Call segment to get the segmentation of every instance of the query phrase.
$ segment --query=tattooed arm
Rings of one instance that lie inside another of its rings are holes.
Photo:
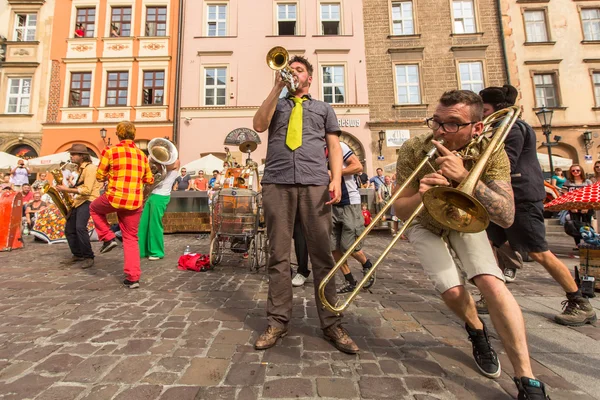
[[[504,228],[508,228],[513,224],[515,209],[512,186],[510,182],[493,180],[486,183],[478,180],[474,193],[475,197],[481,202],[489,214],[491,221]]]

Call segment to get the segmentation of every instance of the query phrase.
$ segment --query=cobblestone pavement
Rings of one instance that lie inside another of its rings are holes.
[[[494,382],[478,374],[463,327],[444,306],[426,278],[408,243],[400,242],[381,266],[376,284],[370,291],[362,293],[345,317],[348,329],[361,348],[361,355],[351,356],[339,352],[322,338],[317,319],[312,283],[294,290],[294,316],[289,335],[275,347],[261,353],[251,346],[258,332],[266,327],[265,310],[268,283],[263,273],[251,274],[240,256],[226,257],[224,265],[208,273],[183,272],[176,269],[177,258],[189,243],[194,251],[208,252],[208,238],[198,240],[192,235],[167,235],[168,257],[158,262],[144,261],[142,286],[138,291],[122,288],[122,249],[96,257],[96,267],[86,270],[59,265],[69,255],[66,244],[48,245],[26,239],[26,248],[0,255],[0,399],[68,400],[115,399],[121,400],[254,399],[262,398],[323,399],[507,399],[516,396],[509,363],[497,339],[494,344],[501,353],[503,376]],[[559,311],[563,293],[539,265],[529,262],[516,283],[509,286],[524,309],[535,374],[548,385],[553,399],[600,399],[600,331],[597,327],[565,328],[551,322],[554,313]],[[382,234],[368,238],[365,248],[371,256],[382,250],[387,241]],[[567,258],[572,245],[566,238],[552,238],[553,250]],[[570,266],[578,261],[566,258]]]

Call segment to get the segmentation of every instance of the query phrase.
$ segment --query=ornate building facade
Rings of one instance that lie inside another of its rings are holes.
[[[43,129],[42,154],[48,154],[63,151],[76,141],[84,144],[98,156],[105,146],[118,140],[114,135],[116,124],[123,120],[131,120],[137,125],[137,144],[143,149],[152,137],[172,137],[173,131],[179,13],[178,0],[56,0],[55,17],[50,60],[51,67],[46,120]],[[104,128],[106,138],[100,135]]]

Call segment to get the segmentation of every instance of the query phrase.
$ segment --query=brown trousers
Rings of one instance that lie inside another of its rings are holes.
[[[318,297],[318,288],[321,281],[333,267],[335,263],[330,250],[331,221],[331,206],[325,204],[329,199],[328,186],[291,185],[265,184],[262,188],[265,221],[269,243],[269,260],[268,265],[269,287],[267,305],[268,324],[280,328],[286,328],[291,318],[293,301],[290,267],[290,259],[292,236],[297,212],[305,236],[313,272],[315,299],[322,329],[340,324],[341,318],[323,308]],[[335,279],[331,279],[325,290],[326,298],[334,305],[337,297],[336,292]]]

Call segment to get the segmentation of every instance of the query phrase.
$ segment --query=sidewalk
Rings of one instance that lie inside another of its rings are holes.
[[[77,400],[105,399],[132,400],[157,399],[326,399],[508,399],[516,396],[509,363],[497,339],[494,346],[500,351],[504,375],[494,382],[478,374],[462,324],[447,310],[425,276],[408,243],[401,241],[379,268],[377,282],[369,292],[363,292],[345,315],[346,326],[361,348],[361,354],[353,357],[339,352],[321,337],[316,313],[312,282],[294,290],[294,316],[289,335],[274,348],[259,353],[251,347],[258,333],[266,327],[265,308],[268,285],[264,274],[249,274],[245,259],[229,256],[215,271],[200,273],[178,271],[175,263],[187,244],[195,251],[208,253],[209,239],[195,240],[193,235],[168,235],[166,259],[155,262],[143,261],[142,288],[130,291],[122,287],[122,249],[96,257],[96,267],[86,270],[58,265],[60,260],[68,257],[68,246],[37,244],[27,237],[25,249],[0,254],[0,399]],[[549,386],[552,399],[600,399],[600,330],[596,327],[566,328],[552,322],[553,315],[560,311],[564,294],[541,266],[528,262],[515,283],[509,286],[524,310],[535,374]],[[579,261],[569,257],[572,241],[564,236],[550,236],[552,249],[571,267]],[[389,243],[384,234],[370,235],[364,248],[369,255],[376,255]],[[600,309],[600,300],[594,299],[595,308]]]

